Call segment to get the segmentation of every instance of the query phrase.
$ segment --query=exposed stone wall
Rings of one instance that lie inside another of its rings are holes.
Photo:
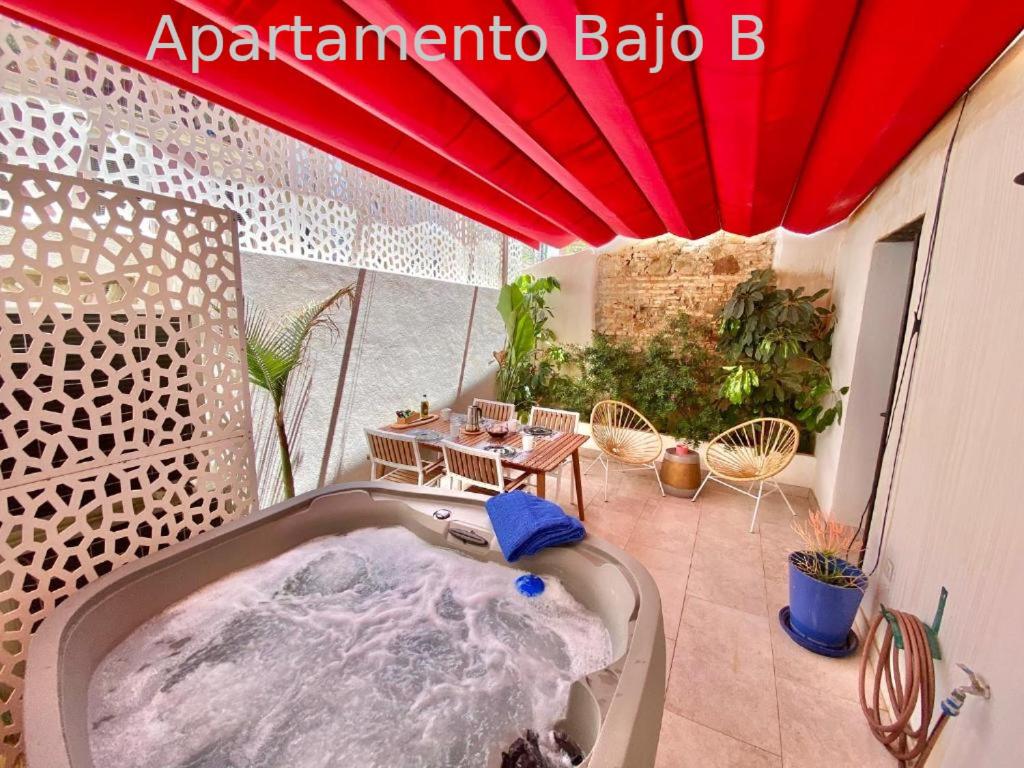
[[[635,242],[598,256],[595,319],[596,331],[619,338],[630,338],[642,341],[657,332],[666,318],[681,310],[693,316],[711,317],[728,298],[736,285],[747,277],[751,270],[772,266],[776,240],[775,232],[771,232],[750,239],[722,232],[696,242],[670,235]]]

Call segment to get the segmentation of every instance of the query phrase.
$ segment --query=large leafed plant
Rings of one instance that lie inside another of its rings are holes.
[[[328,311],[345,297],[351,298],[355,289],[350,285],[342,288],[323,301],[310,303],[293,312],[280,316],[273,316],[264,309],[250,304],[246,313],[246,350],[250,382],[268,393],[273,403],[274,421],[280,456],[282,482],[285,498],[291,498],[295,494],[293,471],[289,441],[284,418],[284,408],[289,379],[302,362],[307,342],[315,329],[322,326],[335,330]]]
[[[512,282],[503,286],[500,292],[497,307],[505,325],[506,339],[504,348],[493,354],[499,366],[496,381],[496,395],[499,400],[514,403],[518,410],[523,410],[536,403],[536,395],[550,374],[550,365],[541,354],[542,350],[555,339],[555,333],[546,325],[553,314],[546,300],[550,294],[560,289],[559,281],[553,277],[536,278],[530,275],[521,275]]]
[[[806,294],[803,288],[780,289],[773,269],[752,271],[750,278],[738,285],[720,313],[718,348],[728,362],[721,393],[731,403],[756,415],[794,418],[810,433],[819,433],[842,419],[842,397],[849,387],[835,388],[828,364],[834,327],[835,307],[821,303],[828,290]]]

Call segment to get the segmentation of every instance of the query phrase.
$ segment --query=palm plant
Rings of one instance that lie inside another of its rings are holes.
[[[280,457],[282,481],[286,498],[294,497],[294,481],[289,442],[284,419],[284,406],[289,378],[302,361],[306,343],[315,328],[322,325],[334,330],[334,325],[327,312],[344,297],[352,297],[355,287],[348,284],[323,301],[310,303],[289,314],[273,318],[262,308],[249,305],[246,312],[246,353],[251,384],[267,391],[273,403],[274,419]]]

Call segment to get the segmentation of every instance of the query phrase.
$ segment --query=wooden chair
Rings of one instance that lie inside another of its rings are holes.
[[[498,421],[509,421],[516,417],[515,404],[476,398],[473,401],[473,405],[480,407],[482,418]]]
[[[431,462],[422,458],[419,444],[414,437],[381,430],[364,429],[370,451],[371,469],[371,480],[383,480],[401,483],[429,486],[436,485],[443,475],[443,461],[437,460]]]
[[[619,401],[607,400],[596,403],[591,414],[591,424],[592,438],[602,453],[587,467],[587,474],[597,462],[601,462],[605,470],[604,500],[607,501],[608,472],[612,461],[627,466],[616,471],[641,471],[648,468],[653,471],[662,496],[666,495],[654,462],[661,456],[663,448],[660,435],[647,418],[630,405]]]
[[[545,427],[559,433],[575,433],[578,428],[579,416],[577,412],[533,406],[530,413],[529,425]],[[556,475],[556,499],[560,498],[560,488],[565,467],[572,462],[571,457],[567,457],[552,474]],[[575,500],[575,484],[570,482],[570,501]]]
[[[486,493],[494,495],[517,489],[525,485],[531,473],[524,472],[513,478],[507,477],[500,457],[493,452],[446,441],[441,444],[446,474],[463,490]]]
[[[713,481],[756,499],[749,532],[754,533],[761,499],[775,490],[782,496],[791,513],[796,514],[787,498],[774,478],[789,465],[796,453],[799,440],[799,430],[794,423],[779,418],[759,418],[742,423],[715,437],[708,445],[705,457],[709,472],[691,501],[696,501],[707,482]],[[737,487],[734,483],[751,483],[748,490]],[[763,487],[767,484],[771,486],[766,494]],[[752,493],[755,484],[758,492]]]

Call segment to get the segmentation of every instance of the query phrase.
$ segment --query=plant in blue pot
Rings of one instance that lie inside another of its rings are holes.
[[[846,527],[813,513],[806,522],[794,526],[805,542],[805,549],[789,554],[789,586],[790,604],[780,611],[779,620],[788,635],[801,646],[821,655],[840,657],[853,653],[859,643],[852,627],[867,584],[867,577],[861,569],[841,557],[845,552],[844,544],[848,537]]]

